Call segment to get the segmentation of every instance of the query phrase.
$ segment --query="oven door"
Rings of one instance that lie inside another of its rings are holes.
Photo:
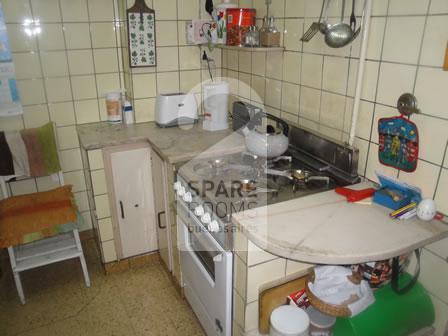
[[[184,293],[208,335],[220,335],[231,336],[232,292],[232,269],[233,257],[232,253],[224,250],[215,240],[193,213],[178,209],[178,216],[177,221],[179,230],[182,278],[184,283]]]

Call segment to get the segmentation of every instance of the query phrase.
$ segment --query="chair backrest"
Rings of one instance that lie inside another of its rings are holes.
[[[19,180],[24,180],[34,178],[36,177],[22,176],[24,177],[18,176],[0,176],[0,188],[3,198],[7,198],[11,196],[9,191],[8,190],[7,183],[9,183],[12,179],[19,178]],[[55,143],[56,143],[57,154],[59,162],[61,162],[60,154],[59,149],[58,139],[56,131],[56,124],[52,121],[53,126]],[[64,178],[62,168],[60,168],[62,169],[58,172],[50,176],[56,175],[58,179],[58,181],[61,186],[65,184],[64,182]]]

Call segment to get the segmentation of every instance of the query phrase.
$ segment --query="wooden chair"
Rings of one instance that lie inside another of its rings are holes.
[[[26,244],[8,247],[8,252],[13,273],[16,286],[21,303],[25,305],[25,297],[20,276],[20,272],[69,259],[79,258],[83,273],[86,287],[90,287],[90,280],[86,263],[79,235],[78,228],[69,232],[31,242]],[[8,180],[4,177],[0,176],[0,187],[4,198],[11,196],[7,187]],[[64,185],[64,180],[62,171],[57,173],[59,185]]]

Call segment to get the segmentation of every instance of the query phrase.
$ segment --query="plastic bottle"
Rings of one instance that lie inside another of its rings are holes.
[[[134,123],[134,114],[132,106],[130,102],[126,100],[123,105],[123,116],[125,124],[129,125]]]
[[[106,98],[106,106],[108,118],[109,123],[110,122],[117,123],[122,121],[121,106],[121,93],[119,92],[110,92],[112,93],[107,93]]]
[[[223,0],[223,2],[215,6],[215,7],[217,11],[217,33],[218,37],[217,42],[219,44],[226,44],[227,38],[227,31],[226,27],[227,23],[227,9],[232,8],[238,8],[237,4],[230,3],[230,0]]]

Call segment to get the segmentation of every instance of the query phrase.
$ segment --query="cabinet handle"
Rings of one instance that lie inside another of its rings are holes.
[[[162,211],[157,214],[158,226],[161,229],[166,229],[166,225],[164,226],[161,225],[161,215],[166,213],[164,212],[166,211]]]
[[[124,213],[123,202],[121,201],[119,201],[120,205],[121,214],[121,218],[123,219],[125,218]]]

